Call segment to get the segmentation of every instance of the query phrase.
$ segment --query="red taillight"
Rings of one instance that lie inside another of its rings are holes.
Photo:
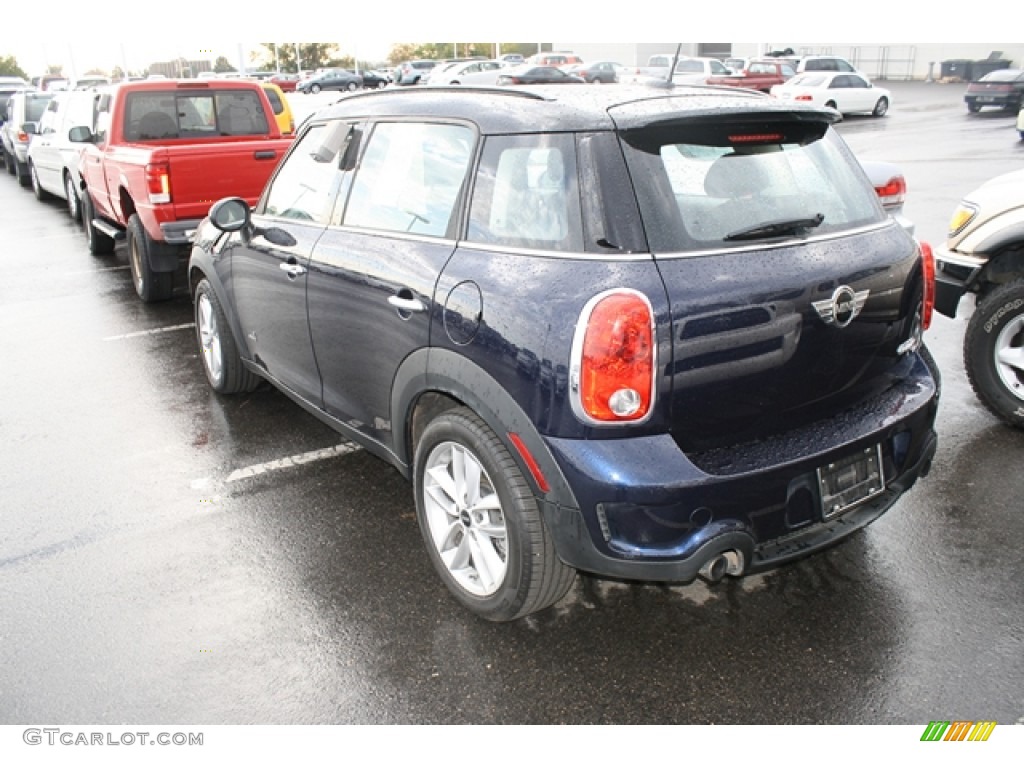
[[[169,179],[169,165],[165,163],[155,163],[145,166],[145,179],[150,202],[154,204],[170,203],[171,199]]]
[[[617,290],[599,296],[589,302],[581,316],[574,348],[573,395],[578,414],[586,420],[603,423],[640,421],[647,417],[651,409],[654,392],[655,355],[653,315],[650,305],[644,296],[634,291]]]
[[[904,176],[900,175],[890,179],[884,184],[880,186],[876,186],[875,190],[879,197],[883,206],[887,208],[898,206],[904,204],[907,188]]]
[[[919,242],[922,261],[923,287],[922,314],[922,329],[927,330],[930,326],[934,309],[936,289],[936,272],[934,256],[931,246],[925,242]]]

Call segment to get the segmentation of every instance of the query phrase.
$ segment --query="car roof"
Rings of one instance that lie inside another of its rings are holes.
[[[1001,69],[989,72],[980,78],[980,81],[990,82],[994,81],[1003,82],[1010,82],[1015,81],[1024,77],[1024,70],[1020,69]]]
[[[363,117],[374,118],[431,117],[466,121],[476,124],[483,134],[551,132],[572,132],[637,128],[679,119],[720,117],[724,115],[757,113],[795,116],[799,119],[834,121],[833,113],[810,105],[781,101],[766,95],[723,86],[678,86],[671,88],[643,86],[623,86],[612,89],[566,89],[560,85],[510,87],[461,85],[411,89],[386,89],[347,96],[318,112],[314,119]]]

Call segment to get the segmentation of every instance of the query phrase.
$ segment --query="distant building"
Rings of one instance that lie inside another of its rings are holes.
[[[212,63],[208,60],[186,60],[182,58],[168,62],[155,62],[149,66],[149,73],[162,75],[169,78],[193,78],[200,72],[209,71],[213,69]]]
[[[755,57],[769,52],[790,49],[797,55],[826,54],[844,57],[873,79],[910,80],[940,79],[944,62],[995,60],[1009,62],[1008,66],[1024,68],[1024,43],[810,43],[783,41],[767,43],[584,43],[559,42],[550,44],[553,51],[573,51],[586,62],[602,60],[616,61],[625,66],[645,66],[651,55],[675,52],[681,44],[680,53],[685,56],[707,56],[723,59],[730,56]]]

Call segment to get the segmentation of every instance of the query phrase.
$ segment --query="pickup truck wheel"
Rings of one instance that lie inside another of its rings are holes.
[[[219,393],[228,394],[251,391],[257,387],[261,379],[244,367],[236,344],[221,304],[209,281],[203,278],[196,287],[194,303],[195,326],[205,375],[212,389]]]
[[[94,209],[89,192],[85,190],[82,197],[82,221],[90,253],[96,256],[109,254],[113,253],[115,245],[113,238],[95,229],[93,222],[95,215]]]
[[[882,117],[887,113],[889,104],[888,99],[884,97],[881,97],[876,104],[873,110],[872,115],[876,117]]]
[[[171,297],[173,288],[173,272],[157,272],[152,269],[151,260],[151,253],[158,248],[167,248],[166,244],[154,242],[149,238],[137,214],[133,214],[128,220],[128,236],[129,260],[134,287],[140,299],[147,303],[167,300]]]
[[[994,290],[980,301],[968,324],[964,340],[964,362],[970,383],[982,403],[995,415],[1012,426],[1024,429],[1024,280],[1019,280]]]
[[[42,201],[47,200],[52,196],[42,188],[39,182],[37,169],[32,162],[29,166],[30,181],[33,192],[37,200]]]
[[[81,202],[76,184],[70,174],[65,174],[64,185],[68,212],[73,221],[81,222],[82,218]]]
[[[314,84],[309,88],[309,92],[315,95],[316,94],[320,93],[321,89],[321,86],[317,84]]]
[[[552,606],[568,592],[576,572],[559,560],[532,491],[506,446],[479,416],[464,407],[442,413],[427,425],[416,447],[414,476],[417,517],[431,562],[454,597],[469,610],[490,621],[509,621]]]

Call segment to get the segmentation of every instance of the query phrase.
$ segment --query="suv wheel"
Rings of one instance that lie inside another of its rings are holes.
[[[33,163],[29,163],[29,169],[30,181],[33,192],[37,200],[42,201],[47,200],[52,196],[42,188],[39,182],[37,170]]]
[[[68,213],[74,221],[79,222],[82,220],[82,216],[81,203],[78,190],[71,175],[66,173],[64,181],[65,190]]]
[[[152,267],[152,254],[156,249],[169,247],[165,244],[152,241],[146,232],[137,214],[133,214],[129,219],[127,236],[129,252],[129,260],[133,284],[138,295],[144,302],[164,301],[171,297],[173,288],[173,273],[155,271]]]
[[[563,598],[573,581],[576,572],[558,559],[531,489],[506,447],[485,422],[469,409],[459,408],[439,415],[426,428],[417,445],[415,459],[415,487],[417,518],[432,564],[457,600],[475,613],[490,621],[508,621],[546,608]]]
[[[194,305],[195,325],[204,371],[211,388],[220,393],[227,394],[252,391],[259,383],[259,378],[244,367],[236,344],[221,304],[208,280],[203,278],[196,287]]]
[[[968,377],[975,392],[984,405],[994,414],[1014,427],[1024,428],[1024,279],[999,287],[980,301],[968,324],[964,340],[964,360]]]

